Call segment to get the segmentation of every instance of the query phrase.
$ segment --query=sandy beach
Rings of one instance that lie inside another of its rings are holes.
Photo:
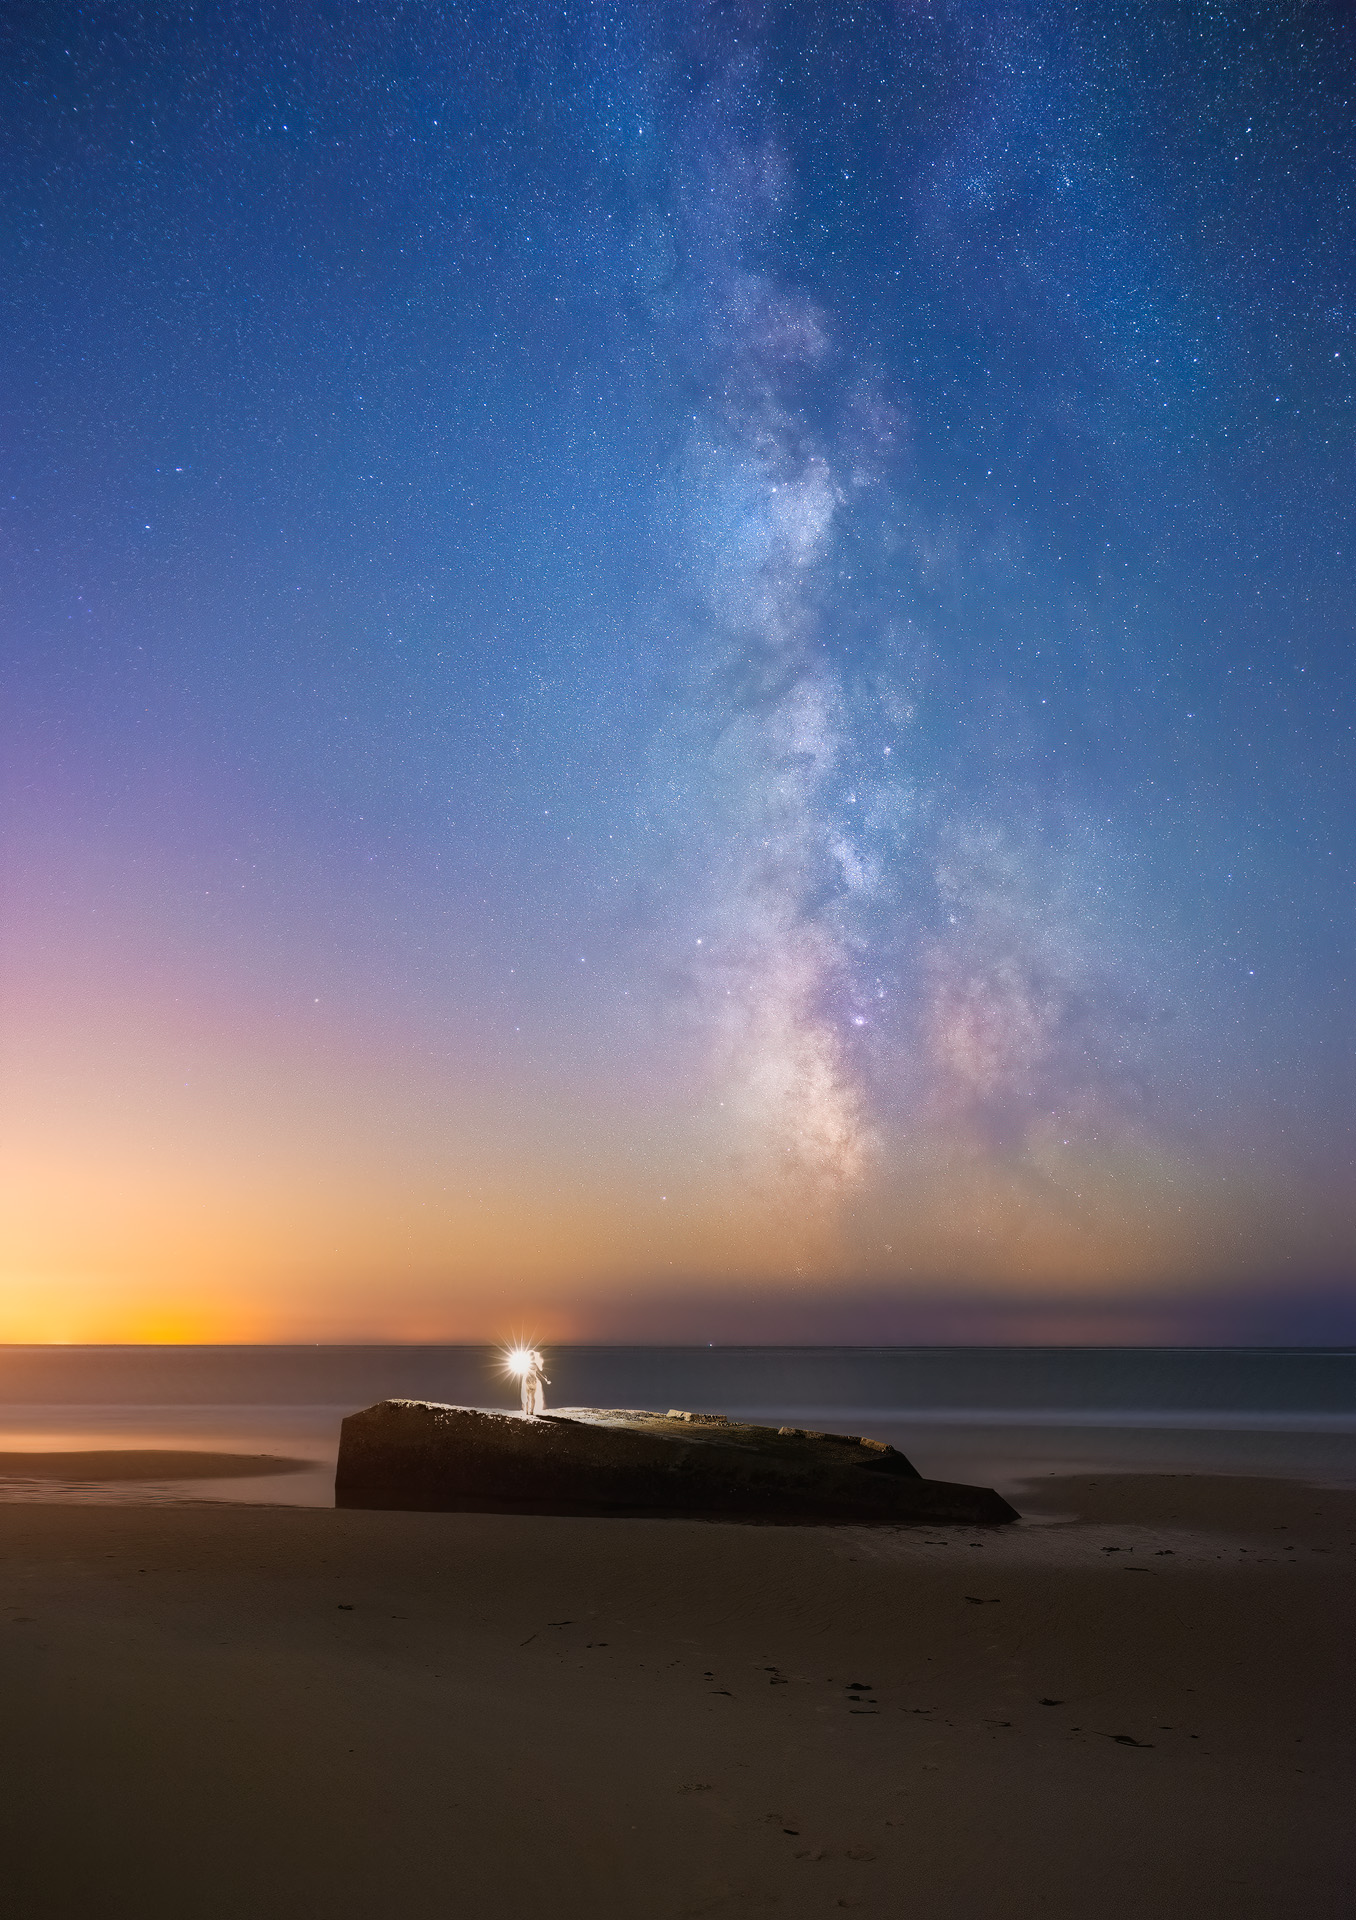
[[[1025,1490],[1026,1523],[1006,1530],[889,1531],[365,1512],[239,1505],[0,1505],[0,1837],[9,1912],[25,1919],[415,1915],[718,1916],[748,1913],[973,1916],[1347,1915],[1354,1881],[1352,1619],[1356,1590],[1356,1494],[1271,1480],[1193,1476],[1050,1477]]]

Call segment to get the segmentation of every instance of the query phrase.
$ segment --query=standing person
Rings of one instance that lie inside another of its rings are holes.
[[[538,1350],[530,1349],[526,1356],[527,1363],[521,1375],[521,1403],[524,1416],[531,1418],[540,1416],[545,1410],[543,1384],[551,1384],[544,1372],[544,1357]]]

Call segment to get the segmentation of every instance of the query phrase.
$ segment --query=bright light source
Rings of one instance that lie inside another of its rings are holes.
[[[533,1358],[532,1351],[528,1348],[519,1346],[511,1349],[505,1354],[504,1369],[507,1373],[521,1377],[531,1369]]]

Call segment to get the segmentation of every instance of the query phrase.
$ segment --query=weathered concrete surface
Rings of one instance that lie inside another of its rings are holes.
[[[390,1399],[343,1420],[336,1478],[336,1506],[558,1514],[674,1515],[768,1520],[902,1524],[999,1524],[1019,1517],[993,1490],[922,1479],[904,1455],[883,1443],[851,1436],[751,1425],[711,1415],[583,1408],[557,1410],[537,1419],[418,1401]]]

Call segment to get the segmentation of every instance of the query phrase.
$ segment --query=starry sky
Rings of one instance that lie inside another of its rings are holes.
[[[888,4],[141,4],[7,6],[0,61],[4,1012],[2,1339],[482,1338],[530,1324],[541,1338],[1331,1339],[1356,1333],[1356,978],[1353,974],[1356,27],[1345,4],[898,0]]]

